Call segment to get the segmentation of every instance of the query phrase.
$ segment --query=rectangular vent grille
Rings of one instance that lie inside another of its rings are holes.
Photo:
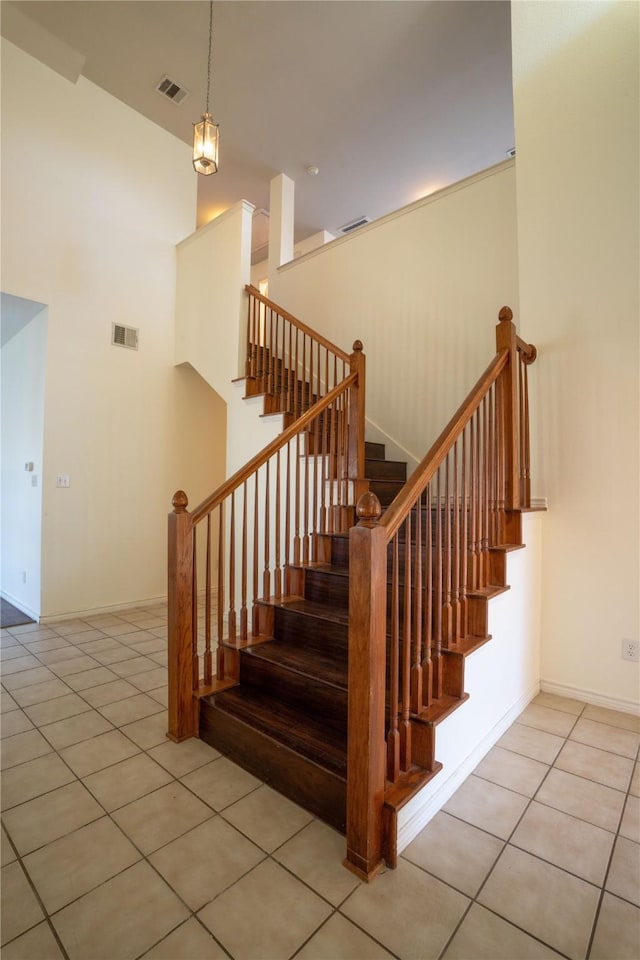
[[[339,229],[342,234],[348,233],[355,229],[364,225],[370,222],[370,218],[366,217],[361,217],[343,226]]]
[[[181,104],[189,94],[189,91],[180,84],[166,76],[158,83],[155,89],[164,97],[176,105]]]
[[[111,341],[112,345],[125,347],[131,349],[138,350],[139,338],[139,333],[138,329],[124,326],[114,323],[112,325],[112,336]]]

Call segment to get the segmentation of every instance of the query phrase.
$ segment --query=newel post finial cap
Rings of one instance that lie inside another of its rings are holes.
[[[382,513],[382,508],[378,497],[372,491],[367,491],[360,496],[356,508],[356,513],[360,525],[369,526],[377,526]]]
[[[179,489],[174,495],[172,499],[172,504],[174,508],[174,512],[177,514],[185,513],[188,505],[188,498],[186,493]]]
[[[363,351],[363,344],[361,340],[357,339],[356,339],[353,344],[353,345],[352,349],[354,353],[358,353]]]
[[[509,306],[504,306],[500,309],[498,317],[500,322],[507,321],[513,321],[513,312]]]

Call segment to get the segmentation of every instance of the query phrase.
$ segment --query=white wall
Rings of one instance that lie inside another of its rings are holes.
[[[1,498],[1,561],[0,588],[4,597],[35,619],[40,615],[42,491],[45,374],[47,339],[47,310],[40,304],[2,295],[1,395],[2,403]],[[33,464],[33,470],[25,471],[26,463]]]
[[[188,147],[81,77],[75,86],[4,40],[2,44],[2,290],[8,293],[47,304],[49,324],[46,367],[41,612],[43,618],[137,602],[166,595],[166,518],[175,489],[182,487],[202,498],[224,475],[224,407],[193,371],[174,369],[175,245],[194,228],[196,184]],[[140,328],[140,350],[136,352],[110,346],[112,321]],[[55,489],[55,475],[70,474],[71,487]]]
[[[417,463],[495,354],[495,327],[500,306],[510,304],[518,320],[516,227],[514,165],[510,160],[403,209],[282,267],[270,280],[270,297],[349,353],[356,337],[362,340],[367,360],[367,417],[383,432],[371,431],[368,439],[393,439],[396,452]]]
[[[545,687],[632,709],[640,689],[639,665],[620,660],[621,638],[639,638],[639,303],[639,4],[620,2],[519,2],[512,4],[512,21],[521,325],[540,352],[535,371],[538,388],[534,419],[538,426],[534,468],[551,507],[546,518],[543,575],[543,643],[542,676]]]

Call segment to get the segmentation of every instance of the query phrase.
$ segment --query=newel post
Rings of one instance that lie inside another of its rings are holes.
[[[350,389],[349,410],[349,438],[348,461],[348,478],[354,482],[354,498],[353,502],[357,503],[359,498],[366,490],[368,486],[364,480],[365,472],[365,397],[366,375],[366,359],[363,350],[363,345],[360,340],[356,340],[353,345],[353,352],[350,356],[350,372],[358,374],[356,384]]]
[[[519,445],[517,416],[518,408],[518,370],[517,335],[512,312],[508,306],[503,306],[499,313],[499,322],[496,328],[496,346],[498,353],[506,348],[509,352],[509,359],[498,380],[498,399],[502,429],[504,465],[504,491],[505,499],[504,506],[506,510],[517,510],[520,506],[520,492],[518,455]]]
[[[357,511],[360,522],[350,530],[349,562],[350,566],[348,699],[347,826],[347,853],[345,865],[362,879],[371,880],[382,868],[384,851],[383,814],[386,760],[385,724],[386,642],[386,581],[387,569],[386,530],[378,525],[382,507],[373,493],[365,493],[358,502]]]
[[[198,705],[193,694],[193,666],[192,645],[193,599],[193,541],[191,515],[187,512],[188,498],[182,490],[174,495],[172,502],[174,509],[168,519],[168,737],[177,743],[197,734],[197,716]]]

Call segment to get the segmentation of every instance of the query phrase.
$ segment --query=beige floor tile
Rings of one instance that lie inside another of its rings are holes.
[[[632,841],[625,838],[617,837],[610,869],[605,885],[606,889],[613,894],[640,906],[640,846]]]
[[[640,799],[630,796],[627,799],[619,832],[621,836],[640,844]]]
[[[188,917],[188,912],[175,895],[148,864],[142,862],[134,865],[63,909],[53,917],[53,922],[71,960],[129,960],[142,954]]]
[[[123,644],[119,642],[118,646],[105,651],[99,652],[94,655],[94,658],[105,666],[111,667],[117,663],[121,663],[126,660],[130,660],[137,657],[137,653]]]
[[[528,804],[529,800],[521,795],[497,785],[471,775],[463,783],[443,808],[448,813],[503,839],[507,839],[510,835]]]
[[[87,625],[85,621],[77,619],[76,620],[72,620],[56,623],[55,628],[57,634],[66,637],[70,637],[86,631],[87,629]]]
[[[138,695],[100,707],[100,713],[115,725],[119,727],[162,711],[162,707],[157,701],[145,694],[136,694]]]
[[[17,710],[6,714],[3,718],[0,727],[0,738],[4,739],[26,731],[33,729],[33,725],[27,716],[21,710]]]
[[[64,640],[65,647],[57,647],[51,650],[46,651],[42,651],[37,654],[39,661],[45,665],[53,667],[73,659],[77,659],[79,654],[78,648]]]
[[[312,815],[269,787],[265,784],[224,810],[224,817],[269,854],[290,838],[312,820]]]
[[[5,827],[20,855],[25,855],[104,815],[104,811],[88,792],[80,782],[73,782],[31,800],[6,812],[3,818]]]
[[[2,954],[3,960],[62,960],[63,956],[48,923],[42,922],[15,940],[3,947]]]
[[[51,752],[51,746],[37,730],[33,729],[4,739],[0,745],[0,766],[2,770],[6,770],[18,764],[23,763]]]
[[[508,846],[505,850],[480,894],[479,902],[558,951],[576,960],[581,960],[585,957],[600,894],[596,887],[570,874],[527,853]]]
[[[35,653],[26,646],[22,644],[17,640],[14,645],[9,646],[5,645],[0,646],[0,673],[2,672],[2,668],[5,663],[16,658],[23,658]]]
[[[111,637],[104,636],[99,639],[92,640],[77,644],[76,649],[87,655],[92,656],[97,653],[106,651],[107,650],[119,648],[118,641]]]
[[[0,690],[0,715],[4,715],[20,708],[16,702],[7,691]]]
[[[633,796],[640,797],[640,762],[637,762],[635,765],[634,771],[629,789],[629,791]]]
[[[602,707],[589,704],[587,705],[583,714],[584,718],[616,727],[640,734],[640,716],[628,713],[621,712]]]
[[[220,758],[203,766],[182,778],[182,782],[198,796],[217,811],[221,811],[256,789],[262,784],[259,780],[225,757]]]
[[[626,791],[633,767],[633,761],[629,759],[572,740],[568,740],[558,756],[554,765],[558,769],[602,784],[618,790]]]
[[[77,694],[70,692],[63,696],[25,707],[25,712],[36,726],[40,727],[87,712],[92,708]]]
[[[25,652],[24,654],[18,657],[3,659],[0,672],[4,683],[10,675],[37,668],[41,666],[41,662],[32,655]]]
[[[478,904],[474,902],[443,956],[443,960],[515,960],[559,960],[560,955],[550,948]]]
[[[146,656],[152,653],[157,653],[166,650],[167,645],[166,640],[150,635],[148,639],[134,642],[130,642],[130,647],[142,655]]]
[[[85,785],[107,811],[112,811],[156,790],[170,782],[172,778],[170,774],[152,760],[145,754],[138,754],[90,775],[82,779]]]
[[[2,944],[6,943],[33,927],[43,919],[44,915],[20,865],[17,861],[2,868],[0,872],[1,880],[2,897],[0,903],[1,924],[0,924]],[[3,958],[5,952],[3,947]]]
[[[61,678],[64,678],[77,673],[81,673],[91,669],[95,668],[96,664],[94,659],[81,653],[74,658],[58,663],[52,664],[50,668],[54,674]]]
[[[605,786],[560,770],[552,769],[536,796],[536,800],[607,830],[615,832],[619,823],[625,798],[625,794]]]
[[[161,744],[152,748],[148,751],[150,756],[164,767],[177,778],[183,777],[194,770],[218,758],[220,754],[216,750],[200,739],[192,738],[179,744],[168,740]]]
[[[563,711],[531,703],[517,718],[518,723],[538,729],[551,734],[563,737],[568,736],[576,721],[576,717]]]
[[[108,683],[99,685],[83,691],[83,696],[92,706],[96,708],[138,695],[139,690],[123,679],[118,679]]]
[[[24,646],[31,653],[35,655],[39,655],[44,652],[67,649],[68,650],[73,650],[75,646],[63,637],[55,636],[48,639],[25,642]]]
[[[155,689],[149,691],[149,695],[159,703],[166,708],[168,707],[168,688],[167,686]]]
[[[141,855],[108,816],[97,820],[43,847],[24,858],[24,865],[50,915],[141,859]]]
[[[46,682],[55,679],[55,675],[46,667],[39,665],[33,669],[29,669],[3,676],[2,681],[5,688],[12,693],[17,690]],[[35,657],[33,662],[38,663]]]
[[[16,854],[12,847],[8,837],[4,828],[1,828],[0,833],[0,866],[3,867],[16,860]]]
[[[504,847],[503,841],[441,810],[402,852],[403,857],[469,896],[475,895]]]
[[[118,638],[122,637],[126,639],[126,635],[135,631],[136,629],[135,625],[124,621],[117,625],[106,627],[103,628],[103,632],[107,635],[114,638]]]
[[[497,746],[494,746],[475,769],[473,773],[477,776],[529,797],[533,796],[549,769],[548,765]]]
[[[364,960],[392,960],[392,955],[386,950],[339,913],[334,913],[319,930],[296,955],[296,960]]]
[[[61,751],[61,756],[78,777],[84,777],[117,763],[139,752],[139,748],[117,730],[111,731],[73,745]]]
[[[553,763],[557,755],[565,742],[564,738],[515,722],[498,741],[497,745],[503,748],[533,759],[549,764]]]
[[[425,960],[438,957],[468,907],[468,899],[407,861],[401,860],[398,869],[380,874],[373,883],[360,885],[341,907],[341,912],[397,956]]]
[[[46,755],[14,767],[3,772],[1,784],[2,808],[6,810],[62,786],[75,780],[74,775],[57,755],[52,752]]]
[[[84,629],[73,634],[70,641],[77,645],[85,643],[90,641],[103,638],[104,634],[100,629],[90,628],[90,624],[84,624]]]
[[[331,913],[331,907],[273,861],[267,859],[199,912],[199,917],[231,955],[249,960],[264,960],[271,958],[291,957]]]
[[[640,742],[640,735],[620,728],[586,719],[580,718],[570,735],[570,739],[610,752],[635,760]]]
[[[70,687],[79,692],[100,685],[117,680],[118,676],[106,667],[95,667],[81,673],[69,676],[66,681]]]
[[[111,723],[94,710],[46,725],[41,728],[42,733],[55,749],[59,751],[70,745],[92,738],[113,729]]]
[[[122,732],[144,749],[148,749],[153,746],[165,742],[168,724],[166,711],[162,711],[138,721],[124,725],[120,728]]]
[[[153,852],[212,816],[212,810],[195,797],[180,784],[173,782],[115,811],[112,816],[132,841],[146,854]]]
[[[355,876],[343,866],[346,850],[345,837],[317,819],[313,821],[273,854],[275,858],[316,892],[337,907],[360,883]]]
[[[155,660],[153,661],[162,666],[167,667],[168,661],[168,655],[165,651],[160,653],[155,653],[150,655],[150,659]]]
[[[640,909],[615,897],[605,893],[602,903],[590,955],[590,960],[636,960],[640,955]]]
[[[35,704],[59,698],[71,692],[69,686],[64,682],[58,679],[53,679],[15,690],[11,693],[14,699],[22,708]]]
[[[511,839],[512,844],[592,883],[599,885],[603,884],[615,838],[614,834],[555,809],[534,801],[527,810]]]
[[[128,681],[139,690],[145,692],[154,690],[167,684],[167,673],[166,669],[156,666],[155,668],[130,677]]]
[[[27,635],[34,639],[39,638],[46,638],[54,635],[54,631],[50,628],[42,626],[36,623],[30,623],[28,624],[17,625],[10,628],[10,631],[14,636],[26,638]]]
[[[138,656],[137,653],[135,657],[113,664],[110,668],[121,677],[127,677],[148,671],[157,669],[157,664],[148,658],[143,656]]]
[[[202,907],[256,866],[265,856],[264,852],[244,837],[222,819],[215,817],[196,827],[150,856],[150,861],[179,896],[194,912]],[[212,856],[204,851],[216,851]]]
[[[148,952],[144,954],[144,960],[177,960],[186,956],[191,960],[227,960],[228,956],[196,918],[191,918],[171,933]]]

